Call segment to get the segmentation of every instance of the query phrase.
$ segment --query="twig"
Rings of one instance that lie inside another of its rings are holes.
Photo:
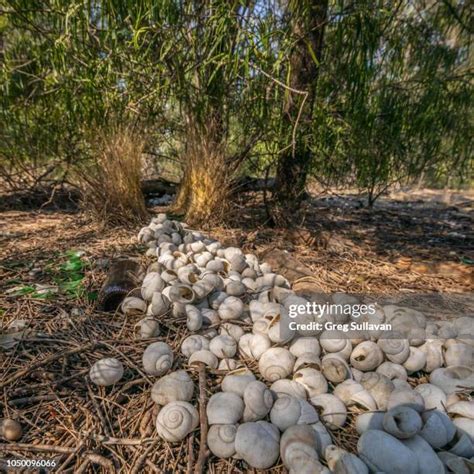
[[[204,465],[209,454],[207,447],[207,435],[208,429],[206,409],[207,398],[206,393],[207,386],[206,371],[205,365],[200,362],[198,367],[199,375],[199,405],[200,427],[200,445],[198,459],[194,471],[195,474],[203,474]]]
[[[59,467],[58,467],[56,472],[61,473],[63,470],[71,461],[80,451],[84,445],[86,441],[86,437],[80,441],[80,442],[75,449],[74,452],[70,453],[70,454]]]
[[[188,474],[192,474],[192,468],[194,461],[194,451],[193,447],[194,439],[194,433],[192,433],[188,440],[188,457],[186,473]]]
[[[69,447],[48,445],[44,445],[40,444],[36,445],[24,443],[10,443],[6,444],[0,444],[0,452],[7,451],[13,451],[17,450],[20,451],[43,452],[53,452],[57,453],[66,454],[75,453],[76,449],[75,447]]]
[[[122,438],[118,438],[96,434],[89,434],[90,438],[94,439],[94,440],[106,445],[118,445],[135,446],[139,446],[147,444],[151,442],[152,443],[157,441],[150,439],[140,439]]]
[[[137,474],[142,471],[142,467],[151,451],[156,445],[158,441],[154,439],[154,441],[138,458],[130,471],[130,474]]]
[[[89,453],[85,455],[85,459],[78,468],[75,472],[75,474],[81,474],[86,472],[87,468],[90,463],[95,464],[99,464],[107,470],[112,471],[114,467],[112,461],[104,457],[94,453]]]
[[[88,382],[86,381],[88,393],[95,410],[98,416],[101,421],[104,431],[106,435],[110,435],[111,433],[106,419],[105,418],[92,390]]]

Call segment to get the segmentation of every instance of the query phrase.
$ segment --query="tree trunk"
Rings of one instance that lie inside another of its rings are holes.
[[[303,0],[290,2],[290,22],[293,34],[296,39],[295,45],[290,57],[290,71],[289,86],[300,93],[287,91],[283,119],[287,129],[292,131],[287,148],[281,154],[278,161],[275,188],[275,199],[277,208],[286,213],[291,213],[298,209],[304,197],[307,178],[311,162],[311,152],[308,142],[308,136],[311,132],[311,127],[319,69],[323,48],[324,32],[327,15],[328,0]]]

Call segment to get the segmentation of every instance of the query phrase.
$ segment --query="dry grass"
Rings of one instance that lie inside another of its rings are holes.
[[[185,214],[187,222],[194,225],[207,225],[222,221],[229,206],[229,198],[232,187],[232,179],[236,171],[235,166],[228,162],[225,143],[216,139],[217,134],[215,125],[211,123],[203,129],[192,126],[188,132],[186,152],[182,158],[184,166],[184,177],[174,207],[174,211],[181,214]]]
[[[91,167],[79,169],[78,173],[82,196],[83,207],[99,222],[105,225],[126,225],[139,223],[148,217],[143,194],[140,187],[142,154],[144,143],[142,137],[130,128],[121,127],[110,131],[100,133],[92,145],[96,151],[95,162]]]

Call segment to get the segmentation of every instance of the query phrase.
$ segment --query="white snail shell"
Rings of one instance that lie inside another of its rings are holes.
[[[104,358],[97,361],[91,368],[89,372],[89,376],[92,382],[97,385],[102,386],[108,386],[112,385],[116,383],[122,378],[124,371],[123,365],[118,359],[114,358]]]
[[[422,419],[424,424],[419,434],[426,441],[434,448],[439,449],[447,445],[454,437],[456,433],[456,428],[451,420],[445,413],[435,410],[431,410],[422,414]]]
[[[226,322],[227,323],[222,323],[219,328],[219,334],[231,336],[236,342],[240,342],[239,341],[244,334],[245,333],[242,327],[236,324],[234,324]]]
[[[244,403],[241,397],[234,393],[230,392],[218,392],[211,396],[208,402],[206,409],[209,424],[235,424],[241,419],[244,411]]]
[[[156,342],[149,345],[145,350],[142,359],[144,369],[147,374],[158,376],[162,375],[170,369],[173,363],[174,358],[173,353],[169,345],[163,342]]]
[[[228,424],[216,425],[211,425],[208,431],[207,442],[210,451],[216,456],[220,458],[227,458],[232,457],[235,453],[235,439],[237,431],[237,424]]]
[[[203,349],[208,351],[209,347],[209,340],[201,335],[191,335],[186,338],[182,343],[181,348],[181,352],[188,358],[195,352]]]
[[[149,310],[152,315],[157,316],[161,316],[165,314],[169,311],[170,307],[170,300],[166,297],[164,293],[159,292],[155,292],[152,296],[150,305]]]
[[[217,357],[213,353],[208,350],[198,350],[200,351],[193,352],[188,361],[189,365],[197,365],[201,363],[208,367],[212,369],[217,369],[219,363]]]
[[[270,411],[273,405],[273,396],[271,391],[267,388],[265,384],[259,381],[250,382],[246,388],[243,396],[245,407],[243,416],[244,421],[256,421],[264,418]]]
[[[368,466],[371,472],[396,472],[410,474],[418,474],[418,463],[415,454],[399,440],[385,432],[377,430],[368,430],[358,439],[358,453],[363,462]]]
[[[317,441],[314,430],[309,425],[296,425],[288,428],[282,435],[280,442],[280,455],[284,464],[291,473],[314,473],[321,472],[322,466],[319,461],[317,449]]]
[[[259,370],[263,378],[268,381],[273,382],[279,379],[288,377],[291,373],[295,362],[294,356],[286,349],[279,347],[269,349],[263,353],[259,360]]]
[[[396,339],[392,337],[386,338],[380,338],[377,343],[382,350],[386,356],[390,361],[398,364],[402,364],[406,361],[410,354],[410,348],[409,343],[407,339]]]
[[[200,310],[196,307],[192,305],[185,305],[185,311],[187,319],[186,323],[187,327],[190,331],[198,331],[202,327],[203,323],[203,318]]]
[[[155,292],[160,292],[165,288],[165,283],[158,272],[149,272],[145,277],[142,283],[141,292],[143,299],[147,301],[151,301],[152,297]]]
[[[193,288],[189,285],[178,283],[174,283],[169,289],[168,297],[172,303],[178,303],[186,305],[192,303],[196,300],[196,294]]]
[[[160,333],[160,327],[159,322],[152,317],[146,317],[139,321],[137,324],[139,327],[140,338],[147,339],[157,337]]]
[[[242,356],[253,359],[258,360],[264,352],[271,348],[271,342],[267,335],[262,334],[258,334],[246,333],[239,340],[239,351]]]
[[[265,303],[258,300],[253,300],[249,302],[249,311],[252,321],[254,322],[264,317],[269,311],[274,310],[278,310],[280,305],[273,302],[269,302]]]
[[[418,348],[425,353],[426,359],[426,363],[424,369],[426,372],[430,373],[434,370],[439,368],[443,366],[444,362],[443,351],[443,341],[438,339],[428,340]]]
[[[247,289],[247,287],[242,283],[243,282],[230,280],[225,286],[225,292],[230,296],[235,296],[237,297],[242,296],[246,293]]]
[[[300,384],[292,380],[286,379],[280,379],[274,382],[273,382],[270,388],[273,393],[274,393],[276,398],[289,395],[290,396],[306,400],[307,396],[305,388]]]
[[[314,407],[305,400],[288,396],[283,396],[276,400],[270,412],[270,421],[282,431],[296,424],[311,424],[319,421],[319,417],[317,412]]]
[[[263,421],[243,423],[238,427],[235,442],[236,454],[252,467],[260,469],[267,469],[274,465],[278,458],[279,454],[279,447],[280,437],[278,428],[267,422]]]
[[[210,279],[210,275],[206,275],[203,279],[199,281],[192,286],[192,290],[195,296],[195,300],[201,300],[207,297],[210,293],[214,291],[217,287],[216,285],[220,285],[216,282],[214,278]]]
[[[314,337],[299,337],[293,340],[290,345],[289,350],[293,355],[297,358],[306,353],[311,353],[318,357],[321,351],[320,345],[318,339]]]
[[[393,382],[389,380],[386,376],[375,372],[367,372],[369,373],[364,373],[360,380],[361,385],[370,393],[377,404],[377,407],[382,410],[386,410],[390,396],[391,392],[395,389]]]
[[[220,335],[213,338],[210,342],[210,351],[214,354],[219,358],[223,358],[232,357],[236,354],[237,348],[237,344],[234,338],[230,336],[226,335]]]
[[[198,281],[198,272],[196,266],[192,264],[189,264],[179,268],[176,273],[178,278],[180,282],[186,285],[192,285]]]
[[[327,446],[331,445],[333,443],[332,438],[329,432],[324,424],[320,421],[317,422],[310,425],[315,433],[317,444],[316,448],[319,456],[324,458],[325,454],[325,450]]]
[[[392,408],[402,405],[409,407],[420,413],[421,413],[425,410],[424,399],[417,391],[404,389],[396,389],[391,393],[387,403],[387,409],[389,410]]]
[[[449,405],[447,410],[450,415],[455,416],[466,417],[464,418],[474,419],[474,401],[460,401]]]
[[[444,355],[446,366],[466,366],[468,367],[473,365],[474,357],[474,347],[470,345],[459,342],[461,341],[452,340],[448,340],[445,344],[446,349]]]
[[[424,401],[426,410],[436,409],[443,412],[445,411],[445,407],[447,404],[447,397],[445,393],[438,387],[434,385],[430,384],[420,384],[413,389],[417,392],[422,396]]]
[[[322,373],[315,369],[309,367],[301,369],[294,373],[293,380],[301,384],[305,388],[309,398],[324,393],[328,392],[328,385],[326,380]]]
[[[180,401],[173,401],[164,406],[159,412],[157,417],[156,424],[158,435],[165,440],[169,442],[178,442],[185,438],[190,432],[197,428],[199,421],[199,415],[195,407],[188,402]]]
[[[376,410],[377,408],[376,402],[370,393],[359,383],[353,380],[349,379],[337,385],[334,390],[334,395],[344,402],[347,407],[358,406],[368,410]]]
[[[368,474],[368,468],[357,456],[333,445],[326,446],[325,454],[325,458],[331,471],[338,474],[351,474],[355,473],[360,474]]]
[[[240,368],[235,370],[228,373],[224,378],[221,383],[221,387],[224,392],[231,392],[243,397],[245,389],[248,385],[250,383],[256,380],[255,376],[249,369],[245,368]]]
[[[352,344],[350,340],[341,332],[335,331],[325,331],[321,334],[320,343],[321,347],[327,352],[338,353],[347,360],[349,358],[352,351]]]
[[[403,364],[408,373],[408,374],[412,374],[424,368],[426,364],[427,360],[425,352],[418,348],[410,346],[409,350],[410,354]]]
[[[336,353],[328,354],[323,357],[321,363],[322,372],[326,379],[334,383],[338,383],[342,382],[347,379],[351,378],[351,370],[349,366],[345,360]]]
[[[128,316],[132,316],[146,313],[147,308],[147,304],[143,299],[136,297],[130,296],[132,297],[126,297],[123,301],[121,305],[121,309],[124,314]]]
[[[237,369],[243,365],[241,362],[231,358],[224,358],[219,361],[218,370],[223,371],[232,371]]]
[[[449,394],[461,390],[470,389],[470,390],[474,389],[474,370],[466,366],[451,366],[451,367],[435,369],[430,375],[430,383],[439,387],[447,394]]]
[[[203,325],[210,326],[218,325],[221,321],[218,315],[217,311],[209,308],[202,308],[201,311]]]
[[[189,401],[192,399],[194,391],[194,383],[185,370],[178,370],[167,375],[161,378],[152,386],[151,393],[151,397],[156,404],[165,405],[173,401]]]
[[[390,434],[400,439],[407,439],[417,434],[421,429],[423,424],[420,415],[410,407],[401,405],[403,406],[397,406],[387,411],[384,416],[383,423],[384,430]]]
[[[383,362],[384,358],[383,352],[377,344],[371,341],[364,341],[356,346],[352,352],[350,358],[351,365],[357,369],[365,372],[369,371],[374,370]]]
[[[218,313],[220,318],[224,320],[238,320],[242,316],[244,309],[244,305],[241,299],[233,296],[229,296],[224,299],[218,308]]]
[[[206,284],[198,285],[197,293],[199,294],[199,297],[203,297],[203,293],[208,295],[214,291],[221,292],[224,288],[224,282],[223,278],[219,275],[212,273],[205,272],[201,275],[202,281]]]
[[[296,360],[293,370],[295,372],[303,368],[310,367],[315,369],[321,371],[321,361],[316,354],[310,352],[306,352],[301,354]]]
[[[347,417],[347,410],[345,405],[339,398],[332,394],[324,393],[310,398],[312,406],[313,404],[317,408],[322,420],[330,429],[339,429],[344,425]]]
[[[455,417],[453,421],[454,424],[457,428],[457,430],[470,438],[471,442],[473,442],[474,438],[474,420],[470,418],[464,417]]]
[[[405,367],[399,364],[394,363],[389,361],[384,361],[376,370],[376,372],[384,375],[391,380],[396,379],[405,380],[406,382],[408,376]]]
[[[383,423],[385,412],[366,412],[357,416],[355,427],[360,436],[367,431],[372,430],[379,430],[384,431]]]

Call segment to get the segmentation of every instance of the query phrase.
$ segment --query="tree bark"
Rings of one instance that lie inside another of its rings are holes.
[[[298,209],[304,197],[307,178],[312,158],[308,140],[311,129],[316,90],[319,73],[319,64],[322,56],[324,40],[324,31],[327,18],[328,0],[302,0],[291,2],[289,8],[292,33],[296,40],[289,62],[290,71],[289,86],[300,93],[288,91],[286,95],[283,118],[286,128],[292,131],[289,143],[278,159],[274,198],[278,209],[288,212],[293,212]]]

